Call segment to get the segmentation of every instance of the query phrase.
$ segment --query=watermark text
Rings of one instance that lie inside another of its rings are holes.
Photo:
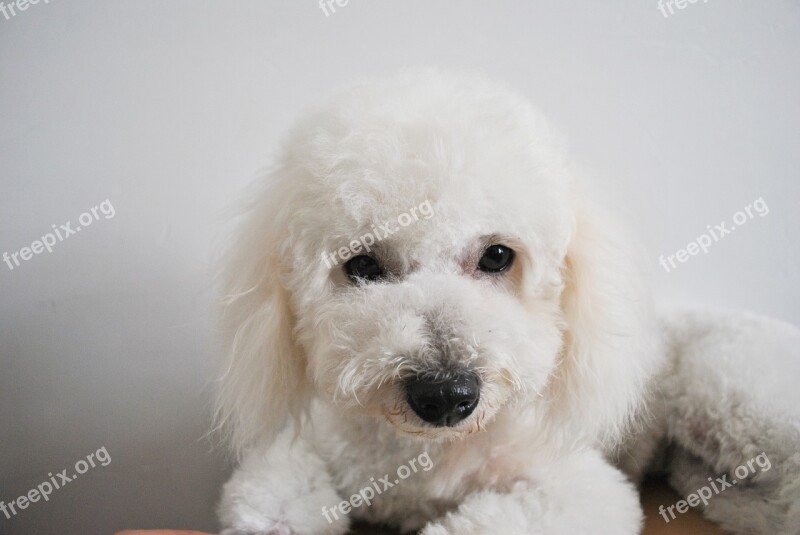
[[[771,463],[765,452],[762,453],[733,470],[733,474],[739,479],[732,479],[728,481],[729,474],[724,474],[714,480],[710,477],[708,478],[709,484],[704,486],[687,496],[685,500],[681,500],[674,504],[666,508],[662,505],[659,506],[659,512],[666,523],[677,518],[673,510],[676,509],[679,514],[686,513],[690,507],[698,507],[701,502],[705,508],[708,504],[709,499],[756,473],[755,463],[762,472],[768,472],[771,468]],[[666,516],[668,512],[670,517]]]
[[[46,251],[51,254],[55,245],[76,234],[100,218],[101,213],[105,219],[112,219],[116,212],[108,198],[100,204],[81,214],[78,218],[79,225],[73,227],[72,222],[67,222],[58,226],[52,225],[53,231],[43,235],[39,240],[33,241],[29,247],[23,247],[19,250],[11,253],[3,251],[2,260],[11,271],[21,266],[21,261],[28,261],[34,256]]]
[[[397,485],[421,469],[427,472],[434,467],[427,450],[398,468],[396,473],[397,478],[390,482],[390,475],[386,474],[376,481],[374,477],[370,479],[370,483],[364,487],[357,493],[350,496],[349,500],[345,500],[329,509],[326,505],[322,507],[322,513],[330,524],[341,515],[347,515],[351,510],[365,505],[370,506],[375,497]]]
[[[407,227],[412,223],[420,220],[420,215],[424,219],[430,219],[434,214],[433,206],[428,199],[416,206],[412,207],[406,212],[401,214],[396,218],[398,226],[389,221],[381,225],[371,225],[371,231],[350,242],[347,246],[342,247],[332,252],[322,252],[321,259],[328,268],[335,266],[341,261],[345,261],[366,251],[368,253],[372,251],[371,247],[380,241],[397,232],[403,227]]]
[[[34,503],[40,500],[49,501],[51,494],[77,478],[81,475],[98,466],[108,466],[111,462],[111,458],[105,446],[74,463],[74,473],[68,474],[69,469],[62,470],[54,475],[48,472],[49,479],[41,483],[25,494],[20,496],[8,503],[0,500],[0,510],[9,520]]]
[[[677,267],[676,260],[680,263],[685,263],[689,258],[702,252],[707,255],[710,246],[719,241],[749,221],[755,218],[755,216],[764,217],[771,211],[762,197],[744,207],[742,211],[736,212],[733,216],[733,223],[730,227],[725,220],[714,226],[707,225],[707,233],[702,234],[694,240],[688,243],[686,247],[678,250],[673,254],[659,256],[659,263],[668,274]]]

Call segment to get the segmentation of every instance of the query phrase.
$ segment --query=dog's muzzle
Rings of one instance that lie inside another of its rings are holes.
[[[412,409],[422,420],[439,427],[452,426],[468,417],[474,410],[478,404],[480,396],[480,381],[476,374],[467,371],[448,372],[443,378],[419,376],[406,380],[405,387],[408,404]]]

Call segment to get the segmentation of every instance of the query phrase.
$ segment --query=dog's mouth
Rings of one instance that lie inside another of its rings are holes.
[[[478,373],[465,369],[450,369],[416,374],[398,383],[394,403],[383,411],[384,417],[402,433],[425,439],[455,439],[484,430],[484,423],[491,407],[481,395],[482,381]]]
[[[405,401],[399,400],[394,407],[384,410],[383,415],[400,433],[418,438],[432,440],[457,440],[466,436],[480,432],[485,431],[484,423],[487,418],[488,409],[480,408],[472,412],[471,416],[453,425],[437,426],[427,423],[417,416]]]

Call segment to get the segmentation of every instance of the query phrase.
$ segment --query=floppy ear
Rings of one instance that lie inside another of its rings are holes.
[[[562,295],[562,308],[566,321],[565,345],[559,374],[557,411],[562,411],[559,420],[571,423],[572,432],[604,441],[613,441],[620,434],[640,397],[647,378],[653,371],[657,361],[651,299],[645,279],[637,242],[608,215],[582,198],[576,201],[574,233],[563,266],[565,285]]]
[[[279,237],[286,237],[285,201],[276,187],[256,192],[252,203],[243,215],[222,263],[221,283],[223,295],[220,313],[220,325],[227,358],[219,381],[216,408],[217,430],[223,430],[237,454],[254,445],[268,445],[285,426],[290,415],[300,418],[307,399],[307,382],[305,376],[305,357],[294,339],[294,322],[287,291],[282,282],[282,272],[285,268],[280,264],[282,245]]]

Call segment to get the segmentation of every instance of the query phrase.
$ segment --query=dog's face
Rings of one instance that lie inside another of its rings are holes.
[[[500,126],[486,119],[474,129],[457,129],[430,121],[405,124],[401,117],[382,133],[363,133],[354,128],[329,151],[351,154],[303,196],[315,209],[296,219],[287,251],[292,261],[286,280],[292,294],[298,341],[305,351],[309,375],[318,393],[345,411],[382,417],[403,433],[429,438],[452,437],[480,430],[501,406],[514,399],[541,396],[560,350],[562,318],[558,302],[561,286],[561,269],[571,227],[564,191],[546,174],[548,165],[514,142],[526,133],[510,116]],[[392,144],[392,155],[369,148]]]
[[[241,347],[260,327],[273,339],[254,343],[240,365],[236,388],[261,392],[273,411],[293,411],[292,398],[313,395],[335,405],[344,414],[373,416],[379,425],[391,424],[401,433],[428,439],[453,439],[484,429],[502,407],[559,406],[556,399],[580,396],[565,379],[569,375],[598,372],[568,361],[567,341],[582,338],[573,321],[575,314],[613,314],[613,310],[582,310],[584,296],[570,298],[579,279],[573,267],[585,259],[569,257],[580,219],[562,152],[543,119],[521,99],[482,80],[473,79],[467,92],[458,80],[430,74],[420,83],[414,76],[361,86],[303,122],[289,140],[281,167],[272,175],[276,182],[260,195],[231,264],[228,294],[244,294],[228,320]],[[229,389],[230,417],[245,418],[259,403]]]

